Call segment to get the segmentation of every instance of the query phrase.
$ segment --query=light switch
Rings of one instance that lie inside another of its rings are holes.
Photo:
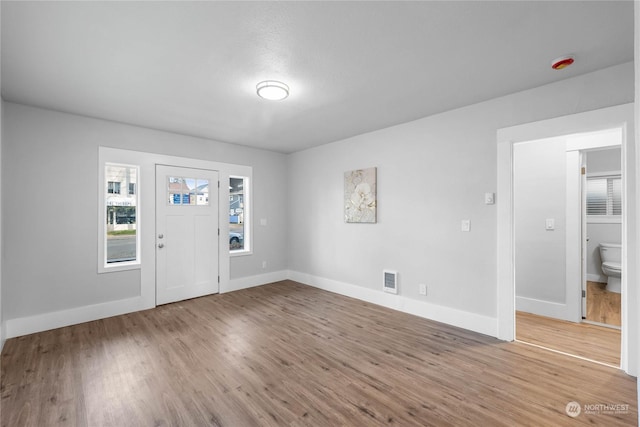
[[[462,220],[461,223],[461,231],[465,232],[469,232],[470,230],[470,220]]]
[[[555,230],[555,219],[551,218],[547,218],[546,220],[546,224],[545,226],[546,230]]]
[[[485,204],[489,205],[493,205],[495,202],[495,193],[485,193]]]

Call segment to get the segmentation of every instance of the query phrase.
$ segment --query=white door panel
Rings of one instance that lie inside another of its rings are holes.
[[[219,292],[218,270],[218,171],[156,165],[156,301],[158,305]]]

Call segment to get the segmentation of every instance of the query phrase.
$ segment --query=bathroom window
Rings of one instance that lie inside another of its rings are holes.
[[[593,176],[587,178],[586,193],[586,206],[587,216],[592,217],[599,217],[620,218],[622,214],[622,183],[620,175],[614,175],[610,176]]]

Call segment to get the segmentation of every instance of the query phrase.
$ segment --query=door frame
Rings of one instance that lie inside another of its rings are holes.
[[[498,338],[508,341],[515,340],[515,267],[513,201],[513,147],[516,143],[558,136],[590,132],[619,127],[623,128],[622,159],[623,191],[623,209],[625,213],[622,226],[622,240],[623,252],[622,267],[625,272],[622,283],[622,320],[621,369],[631,375],[637,375],[638,335],[638,316],[635,309],[638,301],[638,288],[626,284],[638,282],[637,265],[627,260],[636,260],[636,231],[633,219],[637,216],[636,199],[635,136],[634,103],[621,105],[497,130],[497,176],[498,180],[497,219],[497,331]]]

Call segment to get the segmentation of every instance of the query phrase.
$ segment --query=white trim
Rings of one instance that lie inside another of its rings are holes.
[[[639,255],[635,249],[640,237],[640,230],[629,229],[630,218],[640,217],[636,199],[640,191],[633,181],[637,172],[633,157],[635,144],[634,103],[621,105],[497,130],[498,190],[497,240],[498,316],[498,337],[510,341],[515,338],[515,307],[514,284],[512,175],[513,165],[513,144],[521,142],[619,127],[623,129],[622,158],[623,182],[623,233],[622,240],[623,252],[622,267],[624,271],[622,285],[622,321],[621,368],[630,375],[636,375],[639,362],[638,346],[639,330],[637,310],[638,292],[637,286],[626,286],[638,283],[637,272],[634,263],[627,260],[637,260]]]
[[[602,216],[586,215],[586,224],[622,224],[622,216]]]
[[[566,143],[566,151],[602,150],[603,149],[621,146],[622,136],[621,128],[617,127],[612,127],[612,128],[594,132],[579,132],[581,135],[572,136],[574,135],[568,137]]]
[[[588,169],[586,174],[587,178],[593,178],[591,177],[598,178],[603,177],[612,178],[621,178],[622,172],[621,170],[614,171],[596,172],[589,172]]]
[[[142,188],[140,177],[140,166],[136,164],[129,164],[125,162],[110,162],[99,162],[98,203],[98,222],[99,226],[98,235],[98,274],[131,270],[139,270],[141,265],[141,225],[139,220],[142,216],[140,208],[140,189]],[[108,196],[106,182],[106,167],[109,165],[122,167],[135,168],[136,172],[136,190],[135,194],[136,202],[136,260],[130,261],[108,264],[106,259],[107,257],[107,244],[108,240],[107,236],[106,211],[107,206],[106,199]],[[123,151],[123,157],[127,157],[126,151]]]
[[[581,151],[566,151],[566,185],[565,208],[566,219],[565,230],[565,299],[564,303],[565,311],[559,318],[575,322],[580,322],[582,315],[582,296],[581,298],[583,271],[582,253],[584,244],[582,237],[583,232],[582,211],[582,177],[580,170],[583,163]]]
[[[59,311],[46,313],[38,315],[7,320],[6,324],[7,334],[7,338],[11,338],[58,328],[106,318],[147,309],[154,307],[147,305],[141,297],[135,297],[127,299],[97,304]]]
[[[234,279],[231,279],[225,288],[220,287],[220,293],[226,293],[249,288],[286,280],[288,277],[288,270],[282,270],[258,275]]]
[[[531,298],[516,296],[516,310],[524,312],[531,313],[542,316],[565,320],[579,323],[580,319],[576,320],[571,316],[566,304],[542,300]]]
[[[231,250],[227,248],[230,257],[253,255],[253,219],[252,178],[251,176],[229,175],[227,182],[227,188],[231,178],[243,179],[244,223],[243,249],[235,250]],[[229,202],[229,197],[227,197],[226,207],[227,206],[227,222],[228,224]]]
[[[588,273],[587,276],[587,280],[592,282],[605,283],[607,282],[607,276],[603,275],[594,274]]]
[[[410,314],[495,337],[497,333],[497,319],[492,317],[477,314],[417,300],[397,295],[386,293],[381,290],[375,290],[295,271],[289,271],[288,279],[307,285],[342,295],[350,297]]]

